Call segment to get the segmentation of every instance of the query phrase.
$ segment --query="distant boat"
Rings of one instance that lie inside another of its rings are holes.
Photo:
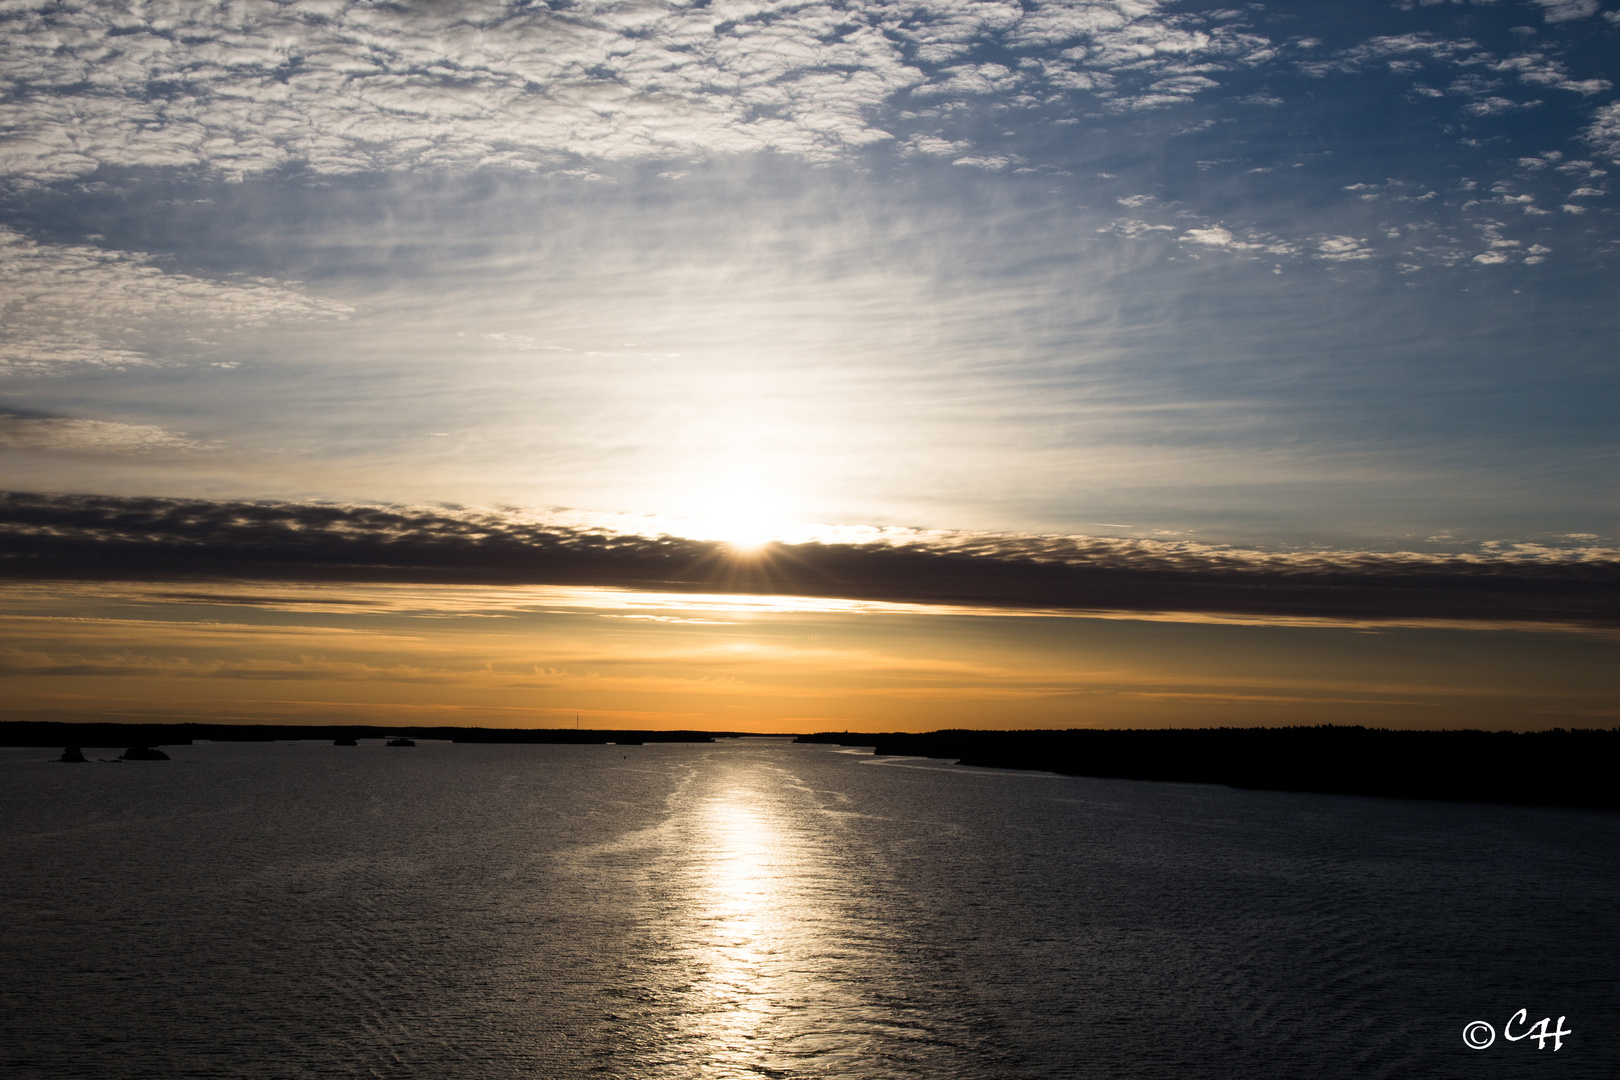
[[[333,745],[343,747],[353,747],[358,745],[356,739],[349,737],[342,737],[334,740]]]
[[[70,746],[65,748],[62,754],[57,760],[64,763],[85,763],[87,760],[78,746]]]
[[[120,757],[121,760],[158,761],[164,761],[171,760],[167,754],[158,749],[151,747],[137,747],[129,747]]]
[[[415,747],[416,743],[410,739],[402,737],[397,737],[387,741],[386,745],[390,747]]]

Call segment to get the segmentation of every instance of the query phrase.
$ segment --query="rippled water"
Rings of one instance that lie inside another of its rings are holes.
[[[1620,1076],[1620,815],[1257,792],[974,770],[763,739],[704,745],[623,747],[215,745],[174,748],[172,763],[56,765],[43,750],[0,749],[0,903],[0,1071],[7,1077],[1295,1077]],[[1560,1052],[1529,1039],[1471,1052],[1460,1039],[1467,1021],[1501,1023],[1523,1006],[1529,1020],[1564,1014],[1572,1031]]]

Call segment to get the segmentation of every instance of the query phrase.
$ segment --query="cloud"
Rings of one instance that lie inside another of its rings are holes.
[[[184,323],[188,334],[230,334],[286,320],[345,317],[351,310],[343,304],[302,294],[293,283],[246,277],[214,280],[163,270],[146,253],[111,251],[88,245],[41,244],[0,225],[0,375],[55,374],[69,368],[149,366],[161,362],[147,339],[163,324]]]
[[[17,450],[111,454],[191,452],[210,448],[201,443],[157,426],[97,420],[0,413],[0,447]]]
[[[1357,72],[1374,63],[1382,62],[1387,66],[1391,58],[1437,62],[1456,62],[1472,57],[1480,48],[1479,44],[1468,38],[1444,39],[1423,32],[1374,37],[1359,45],[1343,50],[1328,59],[1302,61],[1297,65],[1303,73],[1316,77]]]
[[[1597,13],[1600,7],[1598,0],[1531,0],[1543,9],[1543,16],[1546,22],[1555,23],[1587,18]]]
[[[1518,110],[1534,108],[1542,104],[1538,99],[1521,103],[1508,98],[1493,95],[1470,103],[1465,107],[1466,111],[1476,116],[1482,117],[1495,116]]]
[[[1234,252],[1262,252],[1273,255],[1291,255],[1296,253],[1295,247],[1275,236],[1256,234],[1251,231],[1242,236],[1235,235],[1227,226],[1211,224],[1206,226],[1188,229],[1180,238],[1183,242]]]
[[[975,65],[961,65],[947,68],[934,80],[915,91],[920,96],[992,94],[1012,88],[1021,81],[1019,73],[999,64],[979,64]]]
[[[1009,157],[996,155],[994,156],[967,156],[951,161],[954,166],[970,167],[990,171],[1000,171],[1013,161]]]
[[[1189,229],[1183,235],[1182,240],[1206,246],[1239,249],[1245,249],[1256,246],[1236,240],[1231,232],[1224,227],[1212,226],[1213,227]]]
[[[299,163],[319,173],[342,174],[406,167],[549,167],[580,157],[607,159],[773,149],[819,160],[888,136],[869,122],[868,112],[898,89],[922,82],[868,12],[812,2],[772,7],[590,0],[559,10],[474,0],[416,5],[330,4],[318,12],[303,4],[253,0],[235,5],[191,5],[178,10],[135,3],[7,5],[0,76],[9,91],[0,119],[14,134],[0,160],[0,172],[44,182],[84,174],[101,165],[199,168],[235,177]]]
[[[0,532],[8,549],[0,574],[23,579],[193,580],[200,579],[602,586],[666,592],[733,592],[1054,611],[1221,614],[1264,618],[1411,619],[1617,627],[1620,621],[1620,550],[1506,546],[1486,555],[1342,552],[1265,553],[1170,541],[891,530],[865,542],[776,545],[748,559],[717,543],[669,536],[632,535],[563,525],[517,514],[380,506],[239,502],[13,494],[0,498]]]
[[[22,0],[0,8],[0,176],[28,183],[53,183],[109,167],[180,168],[234,179],[294,166],[330,175],[417,168],[557,170],[584,159],[611,161],[772,151],[822,163],[890,138],[877,113],[900,95],[952,99],[1013,92],[1029,83],[1042,92],[1096,92],[1120,107],[1185,100],[1217,85],[1219,72],[1262,64],[1275,54],[1269,42],[1220,15],[1172,14],[1157,0],[1046,0],[1028,5],[960,0],[686,4],[672,0],[586,0],[557,7],[465,0],[409,5],[333,2],[319,7],[271,0],[183,6]],[[967,62],[966,54],[983,45],[1019,55],[1029,63]]]
[[[1620,164],[1620,103],[1614,103],[1597,110],[1590,125],[1584,133],[1584,138],[1600,153]]]
[[[965,141],[952,141],[933,135],[919,133],[909,138],[903,145],[902,152],[906,155],[924,155],[940,157],[954,157],[971,149],[972,144]]]
[[[1137,239],[1151,236],[1155,233],[1174,231],[1174,226],[1150,223],[1136,219],[1118,219],[1098,229],[1099,233],[1108,233],[1130,239]]]
[[[1446,39],[1423,33],[1399,35],[1375,37],[1324,60],[1308,60],[1297,65],[1304,74],[1318,77],[1359,72],[1380,61],[1395,73],[1410,74],[1421,70],[1425,63],[1478,68],[1517,76],[1521,81],[1532,85],[1552,87],[1587,96],[1611,89],[1611,81],[1601,78],[1573,79],[1565,63],[1543,51],[1531,51],[1500,59],[1470,38]],[[1502,83],[1471,70],[1455,79],[1444,92],[1418,83],[1413,89],[1422,96],[1442,97],[1447,93],[1483,98]],[[1476,115],[1493,114],[1475,109]]]
[[[1360,261],[1372,258],[1376,252],[1366,245],[1366,241],[1348,236],[1340,235],[1327,237],[1318,241],[1315,257],[1322,260],[1334,262]]]
[[[1491,65],[1492,69],[1501,72],[1515,72],[1522,81],[1536,85],[1549,86],[1588,96],[1611,89],[1612,83],[1606,79],[1597,78],[1581,80],[1572,79],[1563,63],[1539,53],[1528,53],[1514,56]]]

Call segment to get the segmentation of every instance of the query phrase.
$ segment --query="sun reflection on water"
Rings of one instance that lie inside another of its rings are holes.
[[[720,1074],[760,1074],[756,1058],[770,1052],[771,1020],[784,990],[781,963],[793,908],[785,886],[787,846],[772,815],[744,792],[734,790],[706,803],[701,815],[702,882],[695,900],[704,930],[698,963],[704,971],[700,992],[708,1022],[712,1066]]]
[[[836,812],[823,805],[819,794],[779,771],[737,770],[724,782],[694,792],[672,818],[683,882],[672,899],[685,927],[678,1027],[686,1052],[678,1075],[721,1078],[943,1075],[929,1064],[956,1044],[933,1023],[918,1023],[913,984],[927,951],[908,946],[902,960],[894,929],[905,921],[873,873],[870,852],[852,846]]]
[[[709,1077],[838,1076],[858,1058],[869,1039],[870,1011],[848,978],[854,940],[863,937],[851,921],[837,855],[807,821],[801,792],[777,789],[754,775],[741,783],[721,784],[697,796],[679,817],[685,887],[680,902],[689,927],[684,958],[688,982],[681,1024],[691,1053],[684,1074]]]
[[[740,742],[701,751],[702,767],[688,770],[674,754],[668,763],[681,771],[657,822],[581,853],[580,871],[599,881],[632,866],[637,882],[616,947],[603,956],[602,1012],[588,1026],[592,1059],[606,1076],[651,1080],[864,1077],[940,1077],[957,1074],[944,1066],[970,1037],[953,970],[934,946],[916,937],[917,915],[873,838],[885,828],[847,810],[845,797],[766,757],[769,748]]]

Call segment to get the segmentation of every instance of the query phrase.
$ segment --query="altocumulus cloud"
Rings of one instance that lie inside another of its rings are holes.
[[[306,296],[292,283],[242,277],[220,281],[164,270],[145,253],[110,251],[88,245],[43,244],[0,226],[0,375],[59,374],[75,368],[148,366],[165,362],[148,339],[165,327],[183,323],[188,335],[224,335],[287,320],[346,317],[351,309],[334,301]]]
[[[1459,185],[1503,177],[1501,161],[1477,161],[1471,149],[1524,135],[1524,118],[1535,114],[1548,152],[1617,155],[1609,66],[1580,42],[1611,30],[1588,0],[1549,2],[1541,37],[1508,34],[1507,5],[1441,20],[1426,1],[1321,18],[1332,47],[1309,35],[1310,17],[1255,5],[1194,11],[1160,0],[788,0],[780,3],[583,0],[556,7],[518,0],[386,4],[356,0],[241,0],[235,3],[12,0],[0,7],[0,183],[16,193],[83,180],[115,189],[134,172],[217,182],[288,173],[324,184],[339,176],[487,171],[526,172],[565,179],[622,181],[638,162],[713,161],[766,153],[816,165],[892,159],[920,170],[936,158],[968,174],[1042,173],[1077,190],[1100,146],[1074,140],[1114,129],[1136,157],[1175,162],[1178,152],[1139,154],[1145,142],[1208,143],[1199,167],[1250,166],[1245,178],[1308,164],[1267,154],[1266,147],[1294,144],[1311,101],[1341,96],[1364,104],[1397,90],[1402,122],[1428,124],[1425,146],[1445,149],[1467,173],[1329,212],[1334,221],[1244,220],[1229,203],[1219,207],[1162,168],[1142,178],[1166,187],[1156,214],[1134,213],[1108,231],[1125,240],[1153,242],[1152,230],[1230,231],[1235,244],[1189,238],[1197,257],[1288,259],[1340,269],[1350,258],[1318,249],[1321,238],[1355,237],[1369,257],[1398,240],[1407,267],[1480,265],[1461,245],[1453,215],[1483,205]],[[1514,190],[1524,220],[1555,214],[1592,231],[1608,221],[1552,189],[1550,175]],[[1312,163],[1334,188],[1394,174],[1344,175],[1365,153]],[[1259,206],[1290,190],[1256,182]]]
[[[1485,555],[1343,552],[1264,553],[1191,544],[1088,537],[887,530],[870,542],[776,544],[752,555],[736,554],[722,544],[678,537],[629,535],[565,525],[519,514],[400,507],[29,495],[14,493],[0,499],[0,574],[14,579],[249,580],[584,585],[669,591],[780,594],[1037,611],[1212,614],[1263,618],[1465,622],[1474,626],[1537,623],[1611,630],[1620,625],[1620,551],[1519,547]]]
[[[1276,54],[1269,40],[1234,25],[1237,13],[1177,14],[1157,0],[940,0],[891,3],[814,0],[768,5],[722,0],[709,4],[588,0],[561,8],[489,0],[401,5],[321,0],[214,3],[60,3],[23,0],[0,10],[1,174],[22,183],[51,183],[111,167],[182,167],[237,178],[294,164],[326,174],[441,167],[553,168],[570,161],[772,151],[824,162],[890,137],[876,111],[901,92],[946,105],[994,93],[1033,105],[1055,94],[1081,90],[1119,111],[1180,103],[1218,85],[1221,71],[1264,63]],[[985,46],[1002,52],[1008,64],[973,59]]]

